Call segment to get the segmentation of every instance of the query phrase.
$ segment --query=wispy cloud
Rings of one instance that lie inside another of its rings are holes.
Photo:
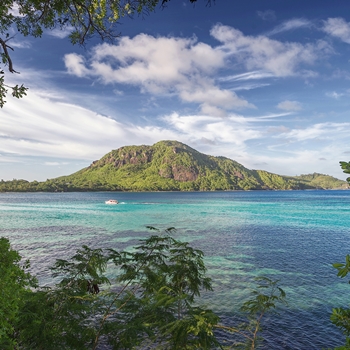
[[[302,109],[301,105],[298,101],[294,101],[287,100],[280,102],[277,106],[277,108],[288,111],[298,111]]]
[[[273,119],[282,117],[287,116],[292,114],[289,112],[285,112],[283,113],[271,114],[262,116],[254,117],[247,117],[246,119],[250,121],[259,121],[264,120],[268,121]]]
[[[65,162],[45,162],[44,164],[48,166],[55,166],[66,165],[69,163]]]
[[[222,77],[221,77],[217,80],[224,82],[231,81],[254,80],[270,78],[274,76],[271,72],[263,71],[253,71],[249,72],[239,74]]]
[[[286,139],[293,139],[296,141],[302,141],[322,138],[323,141],[327,139],[331,139],[335,140],[343,137],[348,134],[348,130],[350,125],[350,123],[334,123],[328,122],[326,123],[320,123],[312,125],[306,128],[300,129],[295,129],[288,131],[290,132],[280,134],[278,137]]]
[[[257,11],[257,14],[262,20],[267,21],[272,21],[276,20],[276,16],[275,11],[271,10],[268,10],[264,11]]]
[[[14,38],[15,39],[8,43],[11,47],[23,49],[29,49],[33,46],[32,45],[29,41],[23,40],[19,41]]]
[[[97,114],[84,108],[74,105],[55,102],[49,99],[41,97],[32,92],[28,92],[28,97],[18,101],[9,100],[6,108],[6,116],[2,116],[2,133],[7,137],[2,138],[0,149],[1,152],[7,152],[20,155],[44,156],[77,159],[88,159],[96,156],[102,153],[107,149],[106,144],[110,143],[116,137],[122,137],[126,134],[115,121]]]
[[[274,29],[267,33],[267,35],[274,35],[283,32],[290,31],[302,28],[308,28],[312,26],[313,24],[312,22],[304,18],[296,18],[284,22],[274,28]]]
[[[330,48],[327,42],[321,40],[313,44],[311,43],[303,44],[295,42],[285,42],[274,40],[262,35],[256,36],[247,36],[237,29],[228,26],[220,25],[215,25],[211,31],[211,35],[216,39],[222,43],[221,50],[233,61],[241,65],[250,71],[262,70],[278,77],[294,76],[300,74],[303,69],[302,67],[306,65],[313,65],[320,57],[330,54]]]
[[[231,88],[231,90],[235,91],[250,90],[251,90],[268,86],[271,84],[255,83],[257,84],[248,84],[240,85],[236,87]]]
[[[342,93],[339,93],[335,91],[331,91],[333,92],[327,92],[325,95],[328,97],[333,98],[337,100],[344,96],[346,94]]]
[[[343,18],[337,17],[339,18],[330,18],[325,21],[324,22],[323,31],[332,36],[336,37],[346,43],[350,44],[350,22],[346,22]]]
[[[346,70],[337,69],[333,72],[332,77],[332,78],[339,79],[343,79],[341,80],[345,79],[350,80],[350,72]]]

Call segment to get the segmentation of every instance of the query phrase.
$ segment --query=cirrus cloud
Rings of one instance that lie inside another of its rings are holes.
[[[322,141],[329,140],[335,140],[347,137],[348,133],[348,129],[350,125],[350,123],[337,123],[328,122],[324,123],[318,123],[302,129],[294,129],[289,131],[285,133],[281,133],[278,137],[285,139],[288,139],[298,141],[302,141],[314,139],[318,139],[322,138]]]
[[[287,31],[298,29],[312,26],[312,22],[306,19],[302,18],[293,18],[295,19],[288,20],[284,22],[276,27],[271,31],[267,34],[272,35]]]

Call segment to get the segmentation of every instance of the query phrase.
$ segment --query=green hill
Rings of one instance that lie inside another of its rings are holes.
[[[95,161],[88,167],[68,176],[64,176],[42,182],[28,182],[23,180],[5,181],[0,182],[0,191],[203,191],[226,190],[282,190],[328,188],[347,188],[347,183],[329,176],[320,174],[304,175],[293,177],[283,176],[259,170],[250,170],[233,160],[223,157],[216,157],[203,154],[188,146],[176,141],[161,141],[151,146],[126,146],[110,152],[100,159]]]
[[[292,179],[296,180],[306,185],[317,188],[324,189],[333,189],[337,188],[342,189],[348,188],[348,185],[346,181],[343,181],[338,179],[331,176],[326,175],[317,173],[303,175],[292,177]]]

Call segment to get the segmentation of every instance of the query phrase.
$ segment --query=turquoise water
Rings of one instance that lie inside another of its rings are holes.
[[[342,262],[349,252],[350,224],[350,191],[251,191],[253,192],[168,193],[33,193],[0,193],[0,235],[10,238],[14,248],[19,250],[22,256],[31,260],[32,270],[39,278],[42,283],[49,283],[47,268],[58,258],[68,258],[83,244],[96,247],[130,248],[149,234],[145,226],[150,225],[163,229],[174,226],[177,230],[175,238],[191,242],[192,246],[204,251],[206,264],[213,279],[214,293],[204,294],[202,300],[220,314],[226,324],[233,323],[238,314],[238,308],[246,299],[254,283],[254,277],[261,275],[280,280],[280,284],[287,293],[288,306],[282,309],[279,315],[267,318],[264,334],[267,349],[320,349],[340,345],[343,338],[329,320],[332,307],[348,306],[350,287],[346,280],[339,279],[331,266],[332,262]],[[120,205],[106,205],[103,201],[113,198],[119,200]]]

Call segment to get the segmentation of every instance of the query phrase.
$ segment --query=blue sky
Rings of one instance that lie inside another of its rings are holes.
[[[209,8],[204,0],[199,0],[195,7],[185,0],[171,0],[165,9],[160,8],[148,16],[122,20],[118,27],[122,36],[114,43],[103,43],[93,38],[84,48],[71,45],[67,37],[68,32],[56,31],[45,33],[41,39],[17,36],[12,40],[14,68],[21,73],[7,77],[14,83],[23,83],[30,88],[27,97],[19,100],[8,97],[6,106],[0,110],[0,178],[5,180],[22,179],[39,181],[70,174],[87,166],[110,151],[126,145],[151,145],[161,140],[178,140],[206,154],[230,157],[250,169],[260,169],[283,175],[296,175],[317,172],[332,175],[342,179],[346,179],[339,166],[339,160],[350,160],[349,128],[350,124],[350,6],[343,0],[324,1],[270,0],[263,1],[249,0],[242,2],[230,0],[218,0]]]

